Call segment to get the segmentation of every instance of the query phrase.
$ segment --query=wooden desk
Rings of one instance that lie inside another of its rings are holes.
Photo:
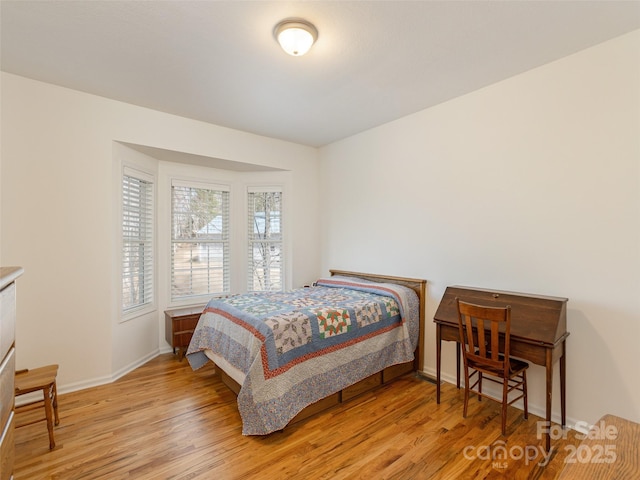
[[[560,360],[560,386],[562,427],[566,425],[566,347],[565,342],[569,334],[566,329],[566,298],[541,296],[494,290],[480,290],[469,287],[453,286],[447,288],[434,317],[436,325],[437,385],[437,404],[440,400],[441,362],[441,340],[456,341],[456,385],[460,389],[460,349],[456,298],[469,303],[498,307],[511,306],[511,332],[510,355],[546,367],[546,421],[551,425],[553,364]],[[545,449],[550,451],[550,434],[545,433]]]
[[[566,464],[560,475],[558,480],[605,480],[630,479],[637,478],[640,473],[640,454],[637,447],[640,442],[640,424],[612,415],[605,415],[594,425],[588,435],[575,450],[570,450],[569,454],[565,460]]]

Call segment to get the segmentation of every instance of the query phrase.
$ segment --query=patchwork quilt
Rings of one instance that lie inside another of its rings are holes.
[[[419,304],[417,294],[409,288],[398,285],[336,276],[320,280],[312,287],[283,292],[266,292],[215,298],[208,303],[195,330],[186,355],[192,369],[198,369],[210,360],[204,353],[207,349],[222,357],[246,376],[237,398],[245,435],[264,435],[281,429],[305,407],[391,365],[412,361],[418,340],[419,322]]]

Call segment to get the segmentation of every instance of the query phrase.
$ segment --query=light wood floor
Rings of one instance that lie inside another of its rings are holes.
[[[320,414],[266,437],[243,437],[234,395],[220,382],[211,364],[196,372],[170,353],[158,357],[112,384],[59,396],[60,425],[55,429],[56,449],[49,451],[45,423],[16,429],[15,480],[40,479],[270,479],[481,479],[490,478],[523,479],[530,478],[553,479],[563,467],[567,444],[578,445],[574,432],[567,432],[567,439],[553,441],[554,455],[546,467],[542,467],[541,439],[536,438],[536,417],[532,415],[525,421],[520,410],[510,408],[507,437],[501,437],[499,403],[488,400],[471,400],[468,419],[462,419],[462,391],[449,384],[443,385],[441,405],[435,403],[435,385],[410,375],[340,406],[332,411]],[[491,460],[491,454],[500,453],[499,446],[507,448],[507,459]],[[526,454],[536,457],[526,461]]]

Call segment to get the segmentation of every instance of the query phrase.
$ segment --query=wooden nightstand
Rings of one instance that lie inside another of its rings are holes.
[[[177,347],[179,351],[179,359],[181,361],[192,337],[193,332],[203,311],[205,306],[201,306],[171,309],[165,311],[165,339],[172,346],[174,354]]]

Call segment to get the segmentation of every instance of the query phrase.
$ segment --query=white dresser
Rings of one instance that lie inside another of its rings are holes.
[[[14,451],[14,386],[15,364],[15,343],[16,303],[16,286],[15,281],[23,272],[22,267],[0,267],[0,410],[0,480],[9,480],[13,478]]]

